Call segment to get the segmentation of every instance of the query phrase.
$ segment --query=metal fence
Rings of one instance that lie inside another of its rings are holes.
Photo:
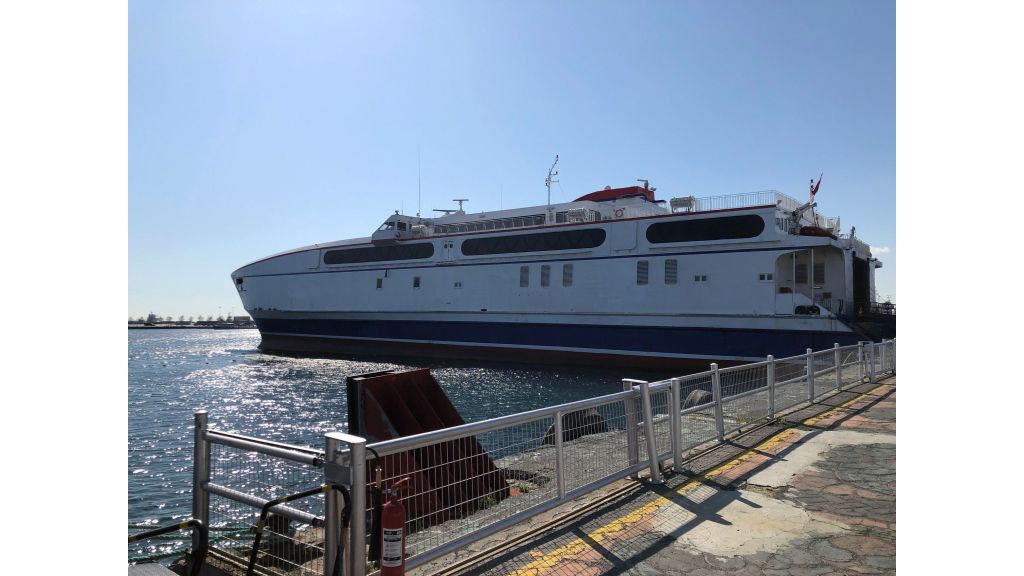
[[[693,211],[704,211],[739,208],[756,206],[777,205],[781,197],[787,197],[776,191],[771,190],[700,198],[696,199]]]
[[[336,483],[336,479],[329,478],[327,453],[337,452],[338,440],[329,435],[325,440],[325,451],[208,429],[206,410],[195,413],[195,451],[193,497],[193,515],[210,527],[210,547],[221,560],[254,574],[286,574],[298,576],[331,574],[338,551],[337,546],[324,544],[337,541],[338,526],[330,521],[329,511],[339,509],[337,492],[323,489]]]
[[[260,509],[276,498],[321,485],[345,484],[351,490],[352,520],[342,527],[340,502],[334,491],[269,508],[278,521],[266,524],[263,543],[255,556],[259,574],[330,574],[344,542],[344,573],[359,576],[374,569],[378,546],[365,547],[381,498],[395,497],[406,509],[406,567],[414,567],[621,479],[647,471],[652,482],[662,482],[661,463],[671,458],[678,470],[685,452],[777,417],[780,413],[863,380],[874,381],[880,373],[895,372],[895,340],[828,349],[797,356],[726,368],[653,383],[627,379],[618,393],[366,445],[363,438],[335,433],[326,436],[324,450],[292,446],[206,429],[206,412],[196,413],[196,467],[193,514],[220,534],[210,547],[242,564],[250,557]],[[391,494],[387,490],[401,478],[410,478],[405,490]]]

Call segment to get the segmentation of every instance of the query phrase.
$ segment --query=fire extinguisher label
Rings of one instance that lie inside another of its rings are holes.
[[[381,563],[382,567],[396,567],[401,566],[402,562],[403,549],[403,536],[404,528],[391,529],[387,528],[383,528],[383,547],[381,559]]]

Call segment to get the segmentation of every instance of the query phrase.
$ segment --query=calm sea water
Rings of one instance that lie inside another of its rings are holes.
[[[428,367],[468,422],[620,391],[621,379],[637,373],[517,365],[445,362],[416,359],[302,359],[263,354],[257,349],[261,338],[256,330],[128,330],[128,526],[130,532],[165,525],[191,516],[191,487],[194,410],[208,409],[210,428],[321,448],[325,432],[346,430],[345,376],[386,369]],[[129,557],[165,554],[184,545],[184,535],[129,551]]]

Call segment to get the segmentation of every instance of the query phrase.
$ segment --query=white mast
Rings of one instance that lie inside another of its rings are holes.
[[[418,195],[417,216],[418,218],[421,217],[421,171],[420,150],[420,146],[418,143],[417,150],[417,165],[418,175],[417,173],[418,180],[417,184],[418,188],[417,191]]]
[[[556,153],[555,160],[550,169],[545,183],[547,188],[547,205],[550,206],[550,194],[551,184],[559,182],[558,180],[553,180],[552,177],[558,175],[558,172],[554,170],[559,160],[559,157]]]

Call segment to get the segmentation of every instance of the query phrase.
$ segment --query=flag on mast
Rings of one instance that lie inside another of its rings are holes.
[[[812,179],[812,184],[810,193],[812,198],[815,196],[820,186],[821,181],[823,174],[823,172],[820,176],[819,174],[819,179],[817,183],[814,183]]]

